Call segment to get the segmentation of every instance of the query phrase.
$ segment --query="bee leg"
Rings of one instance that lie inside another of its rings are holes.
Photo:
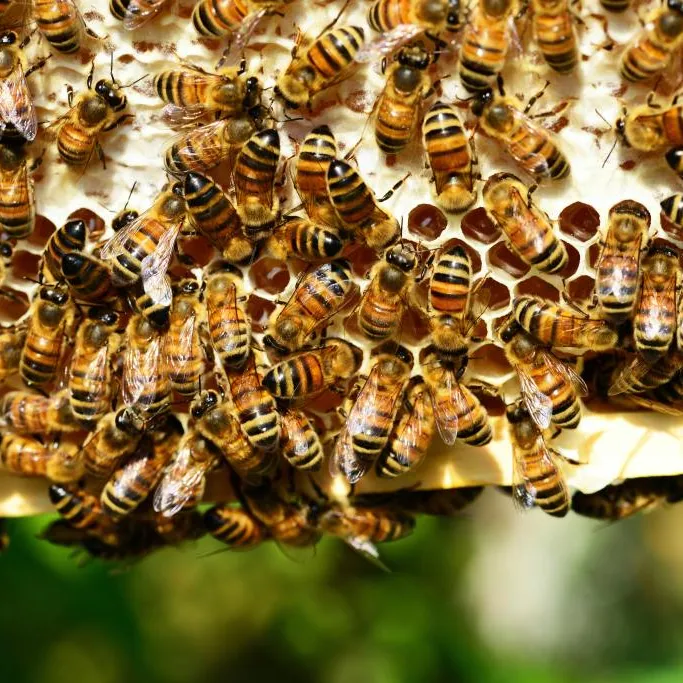
[[[412,174],[409,172],[402,178],[390,188],[390,190],[385,193],[382,197],[377,199],[378,202],[383,202],[389,199],[395,192]]]
[[[67,98],[68,106],[70,107],[73,105],[74,93],[73,87],[71,85],[67,85]]]
[[[42,68],[42,67],[52,56],[51,54],[41,59],[30,67],[27,70],[24,74],[25,79],[26,78],[36,71]]]
[[[95,64],[94,59],[93,59],[89,73],[87,78],[86,83],[88,89],[92,89],[92,84],[94,76],[94,72]]]
[[[661,109],[661,105],[653,101],[656,94],[653,90],[648,95],[646,99],[646,105],[652,109]]]
[[[532,194],[537,190],[538,186],[537,184],[532,184],[534,185],[529,186],[527,193],[527,205],[530,209],[532,206]]]
[[[102,163],[103,169],[107,170],[106,169],[106,164],[104,152],[98,140],[95,143],[95,150],[99,159]]]
[[[125,120],[134,118],[136,116],[133,114],[125,114],[118,118],[111,124],[103,128],[103,132],[107,132],[112,130],[122,124]]]
[[[538,101],[542,98],[546,90],[550,83],[549,81],[546,81],[542,89],[530,98],[523,112],[526,115],[536,103]]]

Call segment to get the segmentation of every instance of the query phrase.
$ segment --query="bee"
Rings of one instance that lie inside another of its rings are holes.
[[[663,214],[674,224],[679,227],[683,227],[683,194],[674,194],[662,201],[660,205]]]
[[[69,403],[68,391],[63,390],[49,396],[45,396],[22,391],[12,391],[3,397],[0,408],[5,422],[16,434],[44,434],[54,432],[72,432],[80,429],[79,425]]]
[[[683,147],[675,147],[665,152],[665,159],[670,168],[681,178],[683,178]]]
[[[642,263],[643,276],[640,296],[635,308],[633,323],[634,344],[644,359],[652,363],[668,350],[676,335],[677,299],[681,276],[677,252],[672,246],[662,245],[653,245]]]
[[[338,218],[343,227],[353,233],[371,248],[377,250],[383,249],[396,240],[400,234],[400,226],[396,218],[381,208],[374,194],[357,172],[345,161],[337,159],[330,163],[327,173],[327,191]],[[382,199],[389,198],[398,184],[397,184]]]
[[[625,200],[614,205],[609,211],[608,228],[596,267],[596,280],[595,291],[598,303],[603,313],[619,323],[630,316],[635,305],[639,279],[641,247],[647,239],[650,225],[650,214],[642,204],[631,200]]]
[[[412,138],[418,122],[421,102],[427,97],[431,89],[431,82],[427,72],[432,58],[421,43],[401,48],[396,60],[387,71],[386,83],[378,102],[375,126],[375,138],[380,149],[387,154],[398,153],[406,147]]]
[[[53,49],[62,54],[68,54],[80,50],[84,24],[82,17],[75,3],[70,0],[33,0],[32,4],[33,10],[33,18],[37,24],[37,28]]]
[[[64,255],[61,262],[62,279],[66,282],[73,299],[92,302],[109,302],[116,299],[118,295],[112,284],[111,269],[98,259],[91,255],[74,251]]]
[[[225,504],[212,507],[204,513],[204,524],[209,533],[215,538],[235,550],[249,550],[259,545],[269,538],[268,530],[256,517],[244,509]]]
[[[615,126],[617,133],[625,145],[639,151],[652,152],[671,147],[683,147],[683,105],[677,103],[676,98],[670,107],[663,109],[656,105],[648,98],[647,103],[633,108],[629,111],[625,109],[622,116],[617,119]]]
[[[530,106],[538,100],[540,94],[532,97],[524,111],[520,110],[520,102],[515,97],[506,97],[502,91],[500,95],[496,95],[492,89],[487,89],[478,94],[471,105],[471,111],[478,119],[478,124],[482,131],[499,142],[518,164],[538,181],[550,180],[557,181],[570,175],[570,166],[568,160],[557,144],[551,132],[533,122],[527,114]]]
[[[569,492],[559,462],[559,454],[547,446],[545,437],[520,400],[507,408],[506,415],[513,453],[513,499],[523,509],[529,509],[535,505],[551,516],[563,517],[567,514],[570,504]]]
[[[674,350],[659,358],[656,363],[650,363],[637,353],[630,361],[626,361],[615,369],[613,373],[613,380],[608,390],[608,396],[613,396],[623,393],[640,393],[655,389],[668,383],[674,378],[682,367],[683,355],[678,351]]]
[[[206,278],[205,299],[209,335],[212,348],[218,356],[224,368],[238,368],[244,365],[249,356],[251,345],[251,327],[248,316],[241,302],[243,285],[241,272],[235,268],[219,262],[213,266]]]
[[[544,345],[589,350],[602,351],[614,348],[618,341],[618,333],[604,320],[576,312],[571,309],[561,307],[553,302],[538,297],[526,295],[515,297],[512,303],[513,316],[522,328]]]
[[[75,341],[74,350],[69,369],[68,388],[70,405],[75,417],[86,425],[97,422],[107,414],[111,407],[112,395],[112,359],[120,344],[120,338],[116,331],[119,321],[118,313],[106,308],[92,308],[89,312],[88,318],[79,326]]]
[[[168,3],[168,0],[109,0],[109,8],[113,17],[122,22],[125,29],[129,31],[136,30],[147,23],[159,14]]]
[[[22,350],[19,369],[22,380],[29,387],[46,385],[55,378],[61,357],[66,330],[70,328],[74,314],[69,294],[55,286],[41,285],[38,294],[31,305],[26,341]]]
[[[235,410],[235,415],[238,419],[243,432],[253,447],[268,451],[275,449],[278,445],[280,429],[280,417],[276,407],[275,401],[267,389],[262,386],[260,377],[257,370],[254,356],[251,352],[243,368],[239,370],[229,368],[226,373]]]
[[[402,317],[415,282],[415,272],[418,266],[417,256],[414,247],[408,243],[399,243],[387,249],[383,259],[373,267],[370,284],[363,294],[358,309],[358,324],[361,331],[368,339],[383,340],[392,337],[399,329]]]
[[[50,236],[43,252],[43,266],[42,270],[44,279],[48,279],[50,274],[56,280],[60,280],[62,276],[62,260],[67,253],[80,252],[84,249],[87,235],[85,223],[80,218],[68,221]]]
[[[0,327],[0,381],[4,382],[7,378],[19,369],[22,352],[25,345],[27,334],[27,328],[23,325],[14,325],[9,327]]]
[[[289,217],[280,227],[276,227],[273,233],[267,240],[265,244],[265,250],[274,258],[285,261],[291,255],[303,260],[313,262],[333,259],[339,256],[346,243],[338,231],[333,228],[317,224],[305,218],[297,217]]]
[[[668,0],[666,4],[656,8],[651,11],[642,29],[626,47],[620,58],[620,75],[626,81],[638,83],[655,77],[668,67],[674,54],[683,43],[683,3],[679,0]]]
[[[579,54],[578,42],[569,0],[533,0],[533,25],[535,38],[540,51],[549,67],[560,74],[567,74],[574,70],[578,62]]]
[[[311,338],[314,333],[320,330],[338,313],[347,305],[357,290],[357,286],[352,280],[350,266],[345,260],[336,260],[322,265],[302,277],[288,302],[271,323],[269,333],[264,339],[265,343],[283,353],[290,352],[302,347]]]
[[[454,107],[439,101],[429,109],[424,118],[422,126],[423,142],[434,178],[434,187],[436,202],[445,210],[451,212],[463,212],[477,200],[474,185],[476,161],[472,140],[468,138],[463,125]]]
[[[505,354],[509,362],[516,371],[519,380],[524,406],[540,429],[545,430],[553,423],[558,427],[572,430],[578,426],[581,415],[581,405],[578,397],[587,395],[587,388],[584,381],[569,366],[562,362],[549,351],[543,348],[513,320],[509,320],[499,331],[500,338],[504,345]]]
[[[194,172],[188,172],[184,180],[184,194],[189,222],[196,229],[214,245],[230,263],[242,263],[251,259],[254,249],[250,240],[243,235],[241,223],[237,212],[227,195],[211,178]]]
[[[381,353],[376,357],[369,375],[357,392],[354,390],[340,409],[340,415],[345,419],[335,444],[332,462],[332,468],[336,471],[341,471],[350,484],[355,484],[369,471],[388,443],[404,390],[408,382],[413,361],[412,354],[400,346],[395,354]]]
[[[341,339],[329,337],[325,339],[321,348],[295,354],[271,367],[262,380],[262,384],[278,399],[293,399],[313,395],[350,377],[356,373],[362,364],[363,354],[361,349]]]
[[[164,350],[171,386],[181,397],[188,399],[195,395],[199,389],[200,380],[205,368],[204,357],[200,338],[199,329],[202,320],[199,284],[196,279],[185,279],[178,283],[171,311],[169,329],[165,337]]]
[[[445,444],[454,446],[456,438],[472,446],[484,446],[492,440],[492,431],[488,413],[474,393],[469,388],[459,381],[464,371],[464,367],[458,370],[451,364],[440,360],[433,347],[427,347],[421,354],[420,359],[424,380],[430,391],[433,405],[433,411],[437,429]]]
[[[26,477],[47,477],[56,481],[65,483],[76,481],[82,476],[83,472],[78,455],[78,448],[72,444],[64,444],[53,447],[47,446],[40,441],[30,437],[9,433],[5,433],[0,442],[0,464],[8,471]]]
[[[93,477],[100,479],[108,478],[118,463],[128,456],[135,452],[142,435],[142,429],[140,423],[128,409],[122,408],[116,411],[108,413],[98,421],[94,429],[83,444],[82,448],[86,472]]]
[[[165,335],[156,330],[140,314],[131,317],[126,329],[126,348],[123,357],[122,391],[124,404],[131,409],[136,417],[146,422],[150,421],[168,412],[171,402],[171,384],[168,363],[165,353]]]
[[[288,4],[292,0],[216,0],[212,3],[208,0],[201,0],[194,8],[192,18],[193,24],[196,30],[200,35],[208,38],[230,36],[235,33],[235,42],[239,45],[245,42],[247,37],[254,29],[258,21],[267,13],[275,12],[284,5]]]
[[[568,256],[564,244],[555,234],[552,222],[548,215],[531,201],[531,192],[536,188],[529,188],[514,175],[507,173],[498,173],[488,179],[483,190],[483,197],[485,208],[492,219],[502,230],[506,236],[508,245],[524,262],[546,273],[556,273],[562,270],[568,262]]]
[[[410,381],[406,390],[403,404],[399,410],[395,425],[387,446],[377,462],[376,469],[380,477],[391,478],[402,475],[417,468],[424,458],[435,433],[435,417],[429,389],[421,377],[413,377]]]
[[[32,172],[36,170],[42,161],[42,156],[29,163],[23,144],[0,144],[0,230],[6,233],[8,238],[19,240],[29,236],[33,231],[35,223],[35,209],[34,186],[31,176]]]
[[[62,160],[70,166],[82,167],[87,166],[94,152],[105,166],[104,153],[99,141],[100,134],[111,131],[133,116],[125,113],[127,106],[127,99],[120,84],[116,82],[112,73],[111,80],[101,79],[96,82],[93,90],[94,62],[86,82],[87,90],[74,97],[73,88],[69,85],[67,89],[69,111],[57,121],[56,131],[57,149]]]
[[[479,0],[464,27],[460,55],[459,77],[462,83],[468,91],[477,92],[488,89],[504,67],[510,43],[511,23],[512,16],[516,3],[512,0]]]
[[[301,410],[289,409],[281,414],[281,435],[280,448],[282,455],[291,466],[299,470],[310,471],[319,471],[324,455],[320,438],[307,416]]]
[[[274,228],[279,209],[279,200],[274,192],[275,178],[280,156],[280,138],[276,129],[267,129],[254,133],[242,148],[237,156],[233,176],[234,180],[237,212],[243,227],[244,235],[251,240],[257,241],[269,236]]]
[[[461,487],[448,489],[420,490],[409,488],[383,493],[371,493],[354,495],[352,499],[353,504],[362,507],[395,507],[411,514],[421,514],[444,517],[457,517],[461,511],[476,500],[485,489],[481,485],[472,487]]]
[[[300,33],[292,53],[292,58],[286,69],[278,75],[275,93],[282,97],[286,106],[293,108],[309,106],[316,95],[345,79],[355,65],[355,59],[365,40],[364,30],[357,26],[336,27],[324,32],[312,41]]]
[[[669,382],[661,386],[657,387],[653,393],[654,398],[660,402],[666,404],[670,404],[683,401],[683,369],[679,368],[679,369]]]

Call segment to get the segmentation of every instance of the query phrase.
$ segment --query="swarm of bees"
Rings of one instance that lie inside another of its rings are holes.
[[[288,64],[270,79],[243,56],[253,39],[297,3],[286,0],[198,0],[188,30],[223,43],[213,71],[181,59],[146,80],[158,100],[158,116],[175,131],[160,154],[168,179],[144,211],[124,207],[103,231],[74,215],[53,231],[42,248],[28,311],[0,329],[1,466],[17,476],[42,478],[59,519],[45,530],[43,538],[105,560],[126,560],[209,533],[230,549],[251,549],[271,539],[286,550],[313,548],[325,534],[334,536],[381,565],[376,545],[411,534],[419,515],[455,516],[481,494],[484,485],[425,491],[418,476],[434,449],[461,444],[484,449],[494,438],[496,420],[504,420],[512,458],[512,496],[517,506],[561,517],[569,511],[611,521],[681,498],[679,476],[624,481],[597,492],[571,494],[556,436],[580,426],[584,398],[683,417],[683,307],[680,241],[657,234],[646,206],[626,198],[612,205],[598,240],[593,292],[581,301],[518,291],[490,328],[492,274],[481,271],[466,235],[430,246],[384,203],[405,190],[406,175],[380,196],[356,155],[359,146],[374,144],[390,161],[421,148],[426,178],[410,180],[432,185],[435,212],[453,225],[478,211],[520,265],[556,283],[564,281],[572,253],[535,192],[538,185],[571,182],[571,161],[557,132],[531,112],[549,83],[527,98],[506,93],[503,74],[525,35],[550,78],[578,79],[582,20],[569,0],[373,0],[363,25],[344,23],[348,1],[317,36],[298,31]],[[76,53],[100,41],[71,0],[35,1],[21,31],[11,23],[0,37],[0,294],[18,298],[10,283],[16,249],[34,234],[39,209],[32,178],[45,154],[31,152],[36,139],[54,145],[57,162],[87,173],[91,165],[106,164],[105,136],[137,115],[110,62],[109,76],[96,80],[94,59],[78,94],[68,85],[68,110],[52,122],[38,122],[29,75],[49,64],[47,54],[30,67],[24,52],[33,22],[51,52]],[[618,74],[627,83],[653,82],[677,61],[683,41],[683,8],[670,0],[648,14],[638,35],[620,51]],[[683,178],[683,104],[659,105],[653,97],[622,111],[612,135],[634,150],[663,153],[670,167]],[[373,131],[352,146],[314,113],[321,100],[370,68],[381,63],[383,83],[368,119]],[[486,339],[500,348],[517,382],[513,393],[475,378],[469,362]],[[297,275],[296,285],[264,314],[255,312],[253,292],[265,287],[258,265],[268,262]],[[132,33],[165,10],[166,0],[110,0],[111,15]],[[482,177],[477,146],[484,136],[509,157],[506,168]],[[664,219],[683,230],[683,194],[673,194],[660,202]],[[466,96],[449,102],[439,81],[456,78]],[[387,494],[361,489],[372,476],[397,482]],[[605,12],[627,11],[627,4],[609,1]],[[417,487],[401,483],[408,473],[418,478]]]

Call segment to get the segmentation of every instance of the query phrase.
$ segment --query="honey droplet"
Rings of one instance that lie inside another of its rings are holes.
[[[600,223],[600,218],[598,212],[591,206],[582,202],[576,202],[566,207],[560,214],[559,219],[560,230],[564,233],[577,239],[584,242],[594,237],[598,230]]]
[[[580,254],[574,246],[566,242],[563,242],[567,252],[568,258],[567,262],[563,269],[558,274],[563,278],[568,278],[575,274],[580,264]]]
[[[463,217],[461,223],[462,232],[465,236],[475,240],[484,244],[490,244],[498,240],[501,235],[501,231],[491,220],[483,207],[480,207],[466,213]]]
[[[289,271],[285,262],[279,260],[266,257],[253,264],[250,270],[250,276],[255,287],[264,291],[270,294],[278,294],[285,290],[289,283],[290,277]]]
[[[56,227],[54,223],[42,215],[37,215],[36,217],[34,230],[28,238],[30,244],[43,247],[47,242],[49,238],[56,229]]]
[[[358,277],[364,277],[369,271],[372,266],[379,258],[378,254],[372,249],[364,245],[358,244],[352,244],[346,246],[342,254],[343,258],[347,258],[351,265],[352,273]]]
[[[601,251],[601,247],[598,243],[594,243],[589,247],[588,252],[588,259],[589,265],[593,268],[595,268]]]
[[[263,333],[267,328],[269,319],[276,307],[275,303],[271,301],[254,294],[250,295],[246,305],[246,310],[251,321],[252,331],[255,333]]]
[[[465,242],[457,237],[444,243],[441,248],[444,252],[453,247],[458,245],[466,250],[470,258],[473,273],[477,273],[481,271],[482,265],[481,257],[478,252]]]
[[[567,285],[567,291],[570,299],[574,301],[584,301],[589,299],[593,292],[595,284],[595,279],[587,275],[582,275],[569,282]]]
[[[513,252],[508,247],[504,242],[499,242],[488,251],[488,258],[490,265],[501,269],[513,277],[521,277],[530,271],[530,267]]]
[[[420,204],[409,212],[408,221],[408,231],[413,234],[418,235],[428,241],[432,241],[439,238],[448,224],[448,220],[444,213],[436,206],[429,204]]]
[[[558,302],[560,297],[557,289],[545,280],[537,276],[533,276],[516,285],[516,293],[520,295],[531,295],[540,297],[547,300]]]
[[[87,208],[79,208],[71,213],[68,218],[68,220],[75,219],[79,219],[83,220],[86,226],[88,238],[92,240],[96,240],[103,235],[106,227],[105,222],[103,219],[91,210]]]
[[[198,235],[183,239],[182,244],[182,254],[186,255],[193,263],[200,267],[204,267],[214,258],[215,252],[214,248],[205,237]]]
[[[510,296],[508,288],[491,277],[487,277],[478,290],[483,297],[488,297],[487,310],[498,310],[507,307],[510,301]]]

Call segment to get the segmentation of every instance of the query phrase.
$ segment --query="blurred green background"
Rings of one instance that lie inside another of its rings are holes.
[[[49,518],[10,521],[11,547],[0,559],[0,671],[2,681],[56,683],[267,681],[328,683],[465,681],[512,683],[564,683],[576,681],[633,683],[683,681],[683,540],[680,533],[683,511],[673,507],[610,526],[573,516],[557,521],[537,511],[524,515],[516,511],[508,498],[489,490],[460,520],[421,519],[414,536],[380,550],[392,573],[386,575],[335,539],[323,540],[313,558],[292,560],[271,543],[249,553],[210,553],[221,546],[209,538],[180,549],[171,548],[122,569],[92,561],[82,567],[70,552],[34,539]]]

